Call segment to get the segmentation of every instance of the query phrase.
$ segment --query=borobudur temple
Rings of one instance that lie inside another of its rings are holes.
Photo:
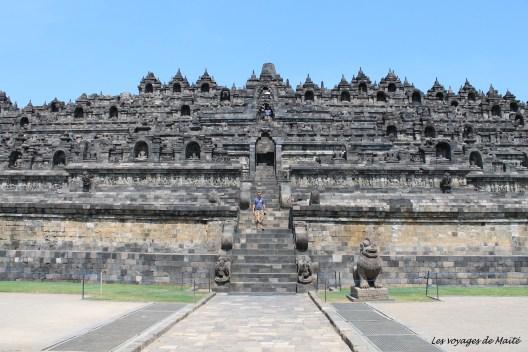
[[[467,80],[457,93],[444,87],[437,79],[428,91],[422,91],[391,71],[376,84],[361,69],[350,81],[344,77],[332,88],[313,82],[310,76],[294,88],[277,73],[273,64],[265,63],[258,77],[254,72],[243,87],[220,86],[206,70],[194,84],[179,72],[166,84],[150,72],[139,81],[138,94],[123,93],[119,95],[83,94],[73,103],[55,99],[40,106],[17,107],[4,92],[0,92],[0,191],[0,279],[78,279],[84,273],[103,273],[110,282],[177,283],[184,277],[205,288],[211,282],[216,290],[230,292],[302,292],[314,286],[316,275],[333,279],[338,275],[343,285],[353,283],[352,267],[360,244],[366,237],[377,243],[383,267],[383,285],[423,284],[427,271],[437,273],[440,284],[471,285],[528,285],[528,130],[525,126],[526,105],[509,92],[502,95],[491,86],[486,94],[474,88]],[[255,191],[262,190],[267,206],[263,229],[256,230],[251,208]]]

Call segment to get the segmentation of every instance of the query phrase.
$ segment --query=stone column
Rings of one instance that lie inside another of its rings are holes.
[[[250,153],[249,157],[250,169],[250,175],[251,177],[255,175],[256,169],[256,165],[255,144],[254,142],[250,144],[250,149],[249,153]]]
[[[282,169],[281,165],[282,157],[281,159],[282,149],[282,144],[278,144],[277,142],[276,146],[275,155],[275,173],[277,177],[282,177]]]

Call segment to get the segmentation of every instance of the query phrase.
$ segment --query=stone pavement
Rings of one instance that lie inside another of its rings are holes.
[[[96,301],[81,300],[80,295],[9,293],[8,293],[0,293],[0,352],[18,352],[39,351],[52,344],[69,336],[78,335],[81,331],[86,331],[145,305],[144,303]]]
[[[430,343],[430,341],[426,341],[403,325],[381,314],[366,303],[335,303],[334,306],[341,317],[350,324],[358,331],[365,336],[382,352],[404,352],[408,351],[417,352],[441,352],[438,348]]]
[[[98,328],[59,344],[50,349],[50,351],[66,351],[89,352],[105,352],[113,350],[118,346],[130,339],[184,307],[187,304],[163,303],[153,303],[139,309],[109,323],[103,325]]]
[[[440,346],[444,351],[461,352],[523,352],[528,351],[528,297],[442,297],[440,302],[370,303],[377,309],[402,323],[428,341],[444,339],[444,343]],[[499,337],[503,337],[507,339],[511,337],[519,337],[521,341],[517,344],[482,344],[482,340],[488,336],[495,340]],[[463,343],[456,346],[452,343],[447,343],[447,338],[481,339],[479,345],[474,342],[467,347]]]
[[[317,308],[306,294],[293,295],[265,296],[225,295],[219,294],[207,304],[176,325],[158,340],[148,347],[146,351],[158,351],[162,352],[175,351],[242,351],[246,352],[317,351],[331,352],[336,351],[350,351],[322,313]]]

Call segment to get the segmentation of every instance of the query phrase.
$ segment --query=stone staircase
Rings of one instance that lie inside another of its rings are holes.
[[[229,287],[230,293],[297,293],[297,278],[294,245],[292,231],[288,228],[289,210],[280,210],[279,197],[279,188],[272,167],[258,165],[255,180],[251,189],[253,198],[257,190],[261,191],[266,202],[266,208],[263,229],[257,230],[253,215],[251,210],[240,212],[237,235],[235,236],[232,253],[231,280]]]

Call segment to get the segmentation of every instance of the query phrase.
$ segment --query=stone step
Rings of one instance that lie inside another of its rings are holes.
[[[315,278],[313,282],[309,284],[305,284],[297,283],[297,293],[306,293],[310,291],[314,291],[315,289]]]
[[[230,282],[230,292],[248,292],[246,293],[257,292],[261,293],[264,292],[291,293],[295,293],[297,288],[296,282],[282,282],[274,283],[252,282]]]
[[[230,284],[231,283],[227,283],[220,285],[214,284],[212,288],[213,291],[219,293],[228,293],[231,291]]]
[[[259,227],[258,231],[269,231],[278,230],[286,228],[288,228],[288,222],[272,223],[268,222],[264,222],[263,229]],[[241,233],[244,233],[242,230],[247,230],[245,233],[252,233],[257,231],[256,225],[255,221],[251,223],[239,223],[239,228]]]
[[[253,232],[245,233],[241,240],[244,239],[246,244],[251,243],[260,243],[258,242],[252,242],[255,240],[259,240],[260,242],[269,243],[274,243],[274,240],[279,240],[283,239],[292,244],[293,240],[291,233],[278,233],[272,232],[274,233],[267,232],[263,232],[257,233]],[[261,241],[262,240],[269,240],[267,241]],[[281,230],[276,230],[279,231]]]
[[[288,214],[285,214],[281,212],[270,210],[265,210],[264,213],[264,217],[269,219],[288,220],[289,218]],[[240,219],[246,220],[253,219],[255,218],[252,211],[251,211],[247,213],[240,213]]]
[[[269,211],[265,210],[264,213],[264,218],[269,220],[269,219],[282,221],[285,220],[289,220],[289,216],[286,214],[281,213],[274,211]],[[254,220],[255,218],[252,211],[249,213],[241,214],[240,219],[243,220]]]
[[[248,243],[245,239],[239,243],[234,244],[233,250],[238,249],[242,250],[246,249],[255,250],[266,250],[270,249],[275,250],[275,249],[288,250],[294,250],[294,245],[292,241],[287,239],[282,240],[276,239],[276,241],[269,241],[263,242],[262,239],[258,239],[258,241],[252,240]]]
[[[243,264],[245,265],[249,263],[261,263],[284,264],[295,264],[295,256],[293,256],[293,253],[288,255],[246,255],[240,254],[240,255],[233,253],[232,257],[237,266]]]
[[[237,249],[233,248],[233,256],[241,256],[264,255],[271,256],[282,255],[291,255],[295,255],[293,248],[291,249],[269,248],[251,249]]]
[[[279,221],[271,220],[267,220],[264,218],[263,222],[263,226],[259,226],[259,232],[262,231],[262,228],[266,229],[270,231],[283,229],[287,229],[289,225],[289,221],[283,220],[277,220]],[[239,229],[240,227],[249,228],[253,228],[255,232],[257,231],[256,226],[256,221],[247,219],[243,220],[238,223]]]
[[[272,216],[266,213],[264,216],[264,221],[278,221],[282,222],[290,220],[289,219],[287,216],[281,216],[275,217],[277,216]],[[253,221],[256,219],[255,218],[252,214],[249,216],[242,216],[240,217],[240,221],[244,221],[246,222]]]
[[[286,227],[287,229],[289,220],[284,218],[281,219],[269,218],[266,216],[264,216],[263,223],[264,221],[264,225],[266,225],[266,223],[273,224],[285,224],[285,229]],[[239,220],[239,224],[249,225],[251,224],[255,224],[256,220],[252,217],[244,217],[246,218],[242,218]]]
[[[231,270],[232,272],[245,273],[287,273],[296,272],[297,268],[296,264],[290,263],[281,264],[263,263],[244,263],[240,264],[234,263],[233,262]]]
[[[281,273],[251,273],[232,272],[231,277],[231,282],[267,282],[271,283],[284,282],[297,282],[297,272]]]
[[[263,231],[254,232],[255,235],[270,235],[281,234],[285,235],[288,234],[292,236],[292,230],[290,229],[284,228],[282,229],[266,230],[266,229]]]

